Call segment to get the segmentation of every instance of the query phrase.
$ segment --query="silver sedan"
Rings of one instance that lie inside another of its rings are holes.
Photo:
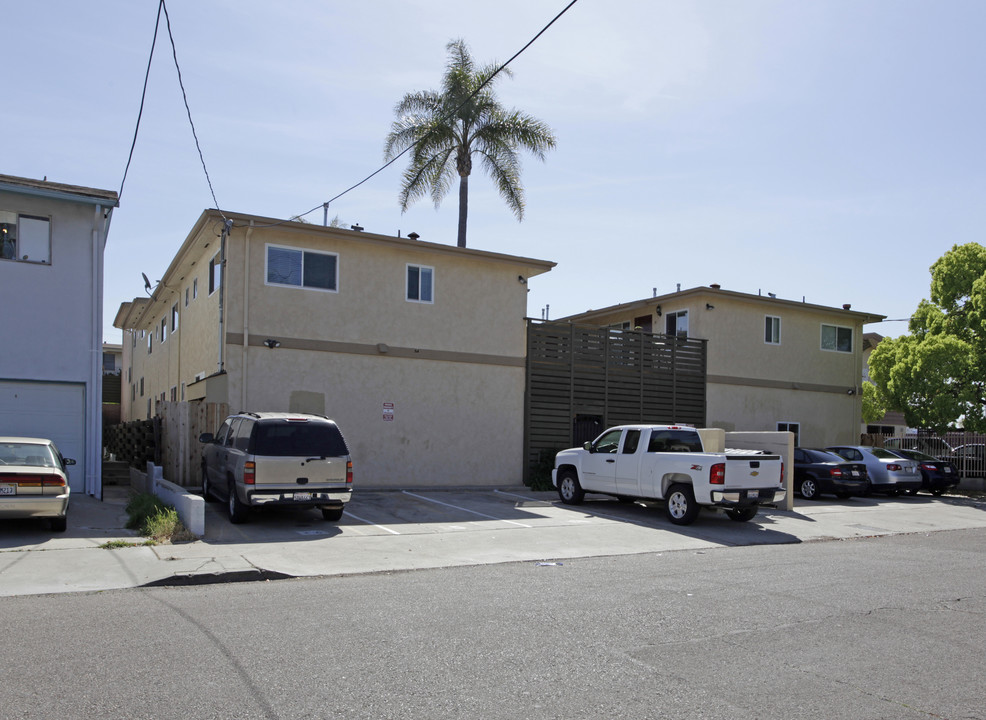
[[[905,491],[920,489],[922,482],[919,465],[916,461],[903,458],[883,448],[868,446],[830,446],[825,448],[850,461],[865,463],[871,483],[871,491],[893,496]]]
[[[0,437],[0,518],[49,518],[52,530],[58,532],[66,531],[70,490],[66,468],[75,464],[75,460],[63,458],[56,447],[50,440],[39,438],[11,437]]]

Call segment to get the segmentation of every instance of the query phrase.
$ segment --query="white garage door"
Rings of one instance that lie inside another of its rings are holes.
[[[85,388],[83,384],[10,381],[0,381],[0,435],[8,435],[47,438],[53,440],[64,457],[76,459],[77,465],[68,467],[72,492],[85,492]]]

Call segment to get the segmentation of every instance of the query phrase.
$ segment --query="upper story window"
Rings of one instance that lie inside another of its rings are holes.
[[[338,258],[337,254],[270,245],[267,245],[266,264],[266,283],[270,285],[282,285],[337,292]]]
[[[821,349],[825,350],[850,353],[853,351],[852,344],[853,335],[852,328],[846,327],[822,324],[821,329]]]
[[[209,261],[209,295],[213,294],[220,287],[221,281],[221,262],[218,254]]]
[[[153,331],[147,334],[147,353],[151,355],[153,348],[153,339],[154,335]]]
[[[197,297],[197,292],[198,278],[193,278],[192,291],[192,299],[196,299]]]
[[[51,256],[50,219],[46,217],[41,217],[19,214],[14,212],[0,210],[0,259],[46,264],[50,264]]]
[[[185,307],[188,307],[189,303],[189,295],[190,291],[189,288],[185,288],[184,299],[184,303]]]
[[[687,337],[688,333],[688,310],[666,313],[666,334],[681,337]]]
[[[765,325],[764,342],[768,344],[781,345],[781,318],[776,316],[768,316],[765,317]]]
[[[176,302],[171,309],[171,330],[172,334],[178,330],[179,320],[178,304]]]
[[[167,338],[167,317],[162,317],[160,324],[160,338],[161,344],[165,342]]]
[[[426,266],[420,266],[408,264],[407,267],[406,290],[406,300],[414,302],[433,303],[433,284],[434,268]]]

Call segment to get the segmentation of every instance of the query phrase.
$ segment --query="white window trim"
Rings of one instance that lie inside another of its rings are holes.
[[[218,279],[209,295],[210,296],[218,292],[222,284],[222,271],[220,258],[220,254],[217,252],[207,265],[207,269],[209,273],[209,284],[213,284],[213,275],[218,271],[217,275]]]
[[[171,308],[170,331],[172,335],[178,331],[179,327],[179,303],[175,303]]]
[[[781,432],[780,425],[784,425],[788,428],[793,425],[797,427],[794,440],[796,448],[800,443],[801,439],[800,433],[801,427],[801,422],[789,421],[777,421],[774,428],[779,432]],[[793,431],[788,429],[789,432],[795,432]]]
[[[338,294],[340,283],[340,261],[338,253],[301,247],[280,245],[266,242],[264,256],[264,284],[267,286]],[[302,284],[279,283],[269,281],[268,269],[269,259],[268,248],[273,248],[294,251],[302,254]],[[304,276],[304,253],[310,253],[335,257],[335,269],[334,288],[309,287],[303,284]]]
[[[769,345],[778,346],[782,345],[782,324],[780,316],[766,315],[765,320],[764,330],[766,330],[766,319],[777,319],[777,341],[768,341],[765,336],[764,343]]]
[[[667,318],[672,316],[676,317],[683,316],[686,322],[686,325],[684,337],[690,337],[689,317],[689,310],[685,308],[686,309],[674,310],[664,313],[664,320],[665,330],[667,323]],[[683,337],[677,333],[673,334],[677,337]]]
[[[418,304],[434,304],[435,292],[435,268],[432,266],[427,266],[415,263],[407,263],[405,269],[405,301]],[[419,268],[419,286],[418,290],[420,296],[420,270],[429,270],[431,273],[431,300],[413,299],[409,298],[409,269],[413,267]]]
[[[846,355],[854,353],[856,337],[853,328],[849,326],[841,326],[828,323],[822,323],[820,327],[820,349],[824,352],[834,352]],[[831,327],[838,329],[845,329],[850,331],[851,346],[848,351],[838,349],[838,332],[836,335],[836,348],[827,348],[823,346],[824,338],[824,328]]]

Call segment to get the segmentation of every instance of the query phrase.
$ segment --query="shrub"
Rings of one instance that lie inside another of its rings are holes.
[[[127,528],[136,530],[145,537],[149,537],[158,542],[173,542],[190,541],[196,539],[194,535],[184,527],[179,518],[175,508],[167,505],[152,493],[140,493],[132,497],[126,508],[129,517]]]

